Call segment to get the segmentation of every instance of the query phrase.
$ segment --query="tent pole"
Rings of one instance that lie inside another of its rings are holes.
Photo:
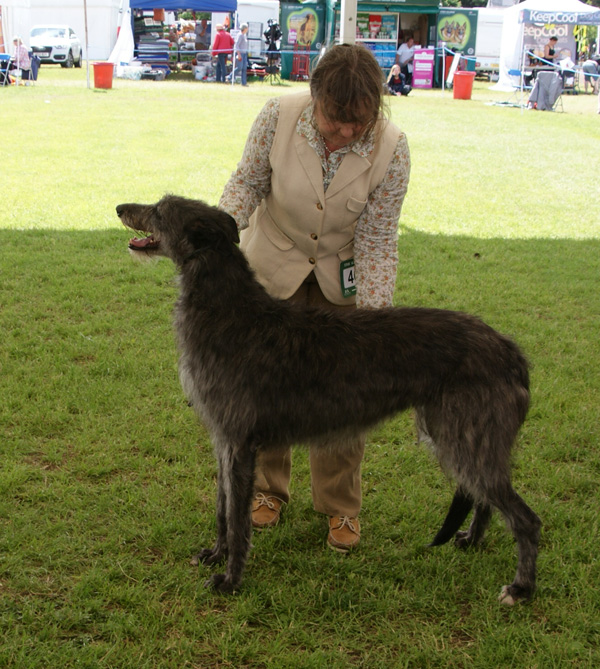
[[[83,0],[84,12],[85,37],[86,51],[86,70],[87,88],[90,89],[89,61],[89,47],[88,32],[87,9],[87,0]]]
[[[523,102],[524,94],[524,68],[525,64],[524,43],[524,26],[521,32],[520,57],[521,60],[520,65],[520,103],[521,113],[523,113],[524,106]]]
[[[441,75],[442,83],[442,92],[443,94],[445,90],[446,66],[445,68],[446,52],[446,43],[442,41],[441,45],[442,51],[442,71]]]
[[[356,24],[357,0],[341,0],[340,23],[340,43],[345,44],[355,44],[356,38]]]

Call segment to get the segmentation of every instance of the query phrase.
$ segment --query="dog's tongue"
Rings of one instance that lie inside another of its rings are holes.
[[[142,238],[134,238],[130,239],[129,244],[129,248],[140,249],[149,249],[158,247],[158,243],[151,234],[150,236]]]

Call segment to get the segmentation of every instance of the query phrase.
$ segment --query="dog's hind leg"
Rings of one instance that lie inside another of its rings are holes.
[[[457,532],[455,538],[455,545],[460,548],[465,548],[477,545],[483,537],[491,519],[492,509],[489,504],[485,503],[476,504],[472,520],[469,528],[465,531]]]
[[[489,500],[504,516],[518,546],[518,564],[516,574],[512,584],[503,587],[499,599],[503,603],[511,605],[520,600],[529,599],[535,590],[536,578],[536,564],[541,527],[540,519],[515,491],[509,483],[506,488],[491,494]]]
[[[455,492],[452,502],[447,515],[440,529],[432,541],[429,545],[433,547],[447,543],[455,534],[459,529],[473,507],[473,498],[459,486]]]
[[[238,448],[226,446],[218,449],[219,464],[224,498],[224,513],[219,502],[218,507],[219,516],[217,523],[219,533],[215,548],[226,546],[225,552],[221,551],[221,555],[227,555],[227,566],[225,574],[216,574],[206,581],[206,586],[222,592],[233,592],[240,584],[250,546],[251,534],[251,504],[254,488],[255,448],[245,445]]]

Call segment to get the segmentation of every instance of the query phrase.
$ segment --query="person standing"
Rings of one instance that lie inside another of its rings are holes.
[[[233,74],[234,80],[237,73],[240,72],[242,86],[247,86],[248,53],[248,40],[247,36],[248,30],[248,23],[242,23],[240,27],[240,31],[235,40],[234,47],[234,52],[236,60]]]
[[[217,58],[216,73],[216,82],[226,83],[225,82],[227,71],[227,57],[232,55],[234,41],[230,34],[225,30],[223,24],[217,24],[217,33],[213,45],[212,52],[212,56]]]
[[[559,39],[555,36],[551,36],[544,47],[544,52],[543,59],[548,62],[543,64],[545,65],[550,64],[555,66],[556,62],[556,46]]]
[[[241,247],[260,282],[272,296],[303,305],[317,305],[330,309],[378,308],[392,305],[398,258],[397,224],[409,181],[410,159],[406,135],[383,115],[383,74],[372,53],[363,46],[342,44],[331,48],[320,60],[310,79],[310,91],[291,94],[269,100],[255,119],[239,163],[225,187],[218,206],[234,218],[240,230]],[[361,434],[345,440],[343,449],[336,449],[337,439],[331,438],[331,448],[309,449],[314,510],[329,516],[328,546],[343,553],[358,545],[360,539],[361,467],[365,441]],[[258,453],[252,521],[254,528],[269,528],[279,522],[282,505],[290,501],[291,452],[284,449]]]
[[[205,50],[208,48],[209,40],[209,36],[208,25],[207,19],[201,19],[195,23],[194,31],[195,35],[195,51]]]

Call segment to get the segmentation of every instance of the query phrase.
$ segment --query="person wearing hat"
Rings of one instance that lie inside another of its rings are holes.
[[[216,81],[219,82],[225,83],[226,75],[227,74],[226,69],[227,57],[232,55],[234,42],[232,37],[224,28],[223,24],[216,24],[217,33],[213,45],[212,52],[212,56],[217,58],[216,73]]]
[[[240,25],[240,31],[235,40],[234,49],[235,59],[233,77],[239,74],[241,77],[241,82],[243,86],[247,86],[248,53],[248,38],[247,40],[248,26],[247,22]]]

